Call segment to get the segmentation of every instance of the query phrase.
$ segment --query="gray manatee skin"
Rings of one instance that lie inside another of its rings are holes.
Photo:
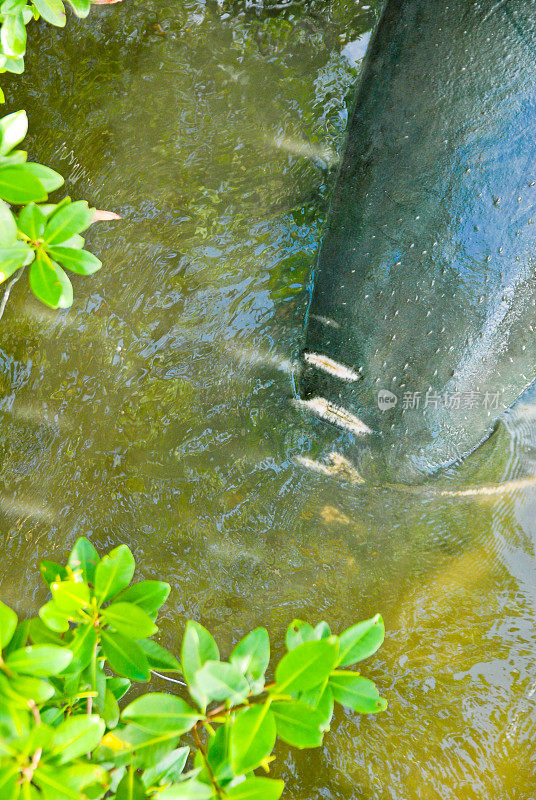
[[[414,483],[468,454],[490,434],[500,413],[514,402],[536,377],[536,8],[534,0],[389,0],[369,49],[348,131],[348,139],[315,269],[305,331],[305,353],[325,356],[359,373],[359,380],[345,380],[303,361],[299,389],[301,399],[323,398],[360,418],[373,433],[352,438],[354,460],[374,463],[374,474]],[[382,411],[377,404],[379,390],[389,390],[397,396],[397,406]]]

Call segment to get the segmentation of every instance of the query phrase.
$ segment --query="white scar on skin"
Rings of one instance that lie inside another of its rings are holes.
[[[334,376],[346,381],[356,381],[360,379],[360,375],[350,368],[322,354],[306,352],[303,356],[305,362]]]
[[[320,474],[328,476],[333,476],[333,469],[334,468],[306,456],[297,456],[293,459],[297,464]]]
[[[296,463],[318,473],[331,477],[339,477],[350,481],[355,484],[364,484],[365,482],[357,470],[348,459],[336,452],[331,452],[326,463],[321,462],[305,456],[298,456],[294,459]]]
[[[371,434],[372,430],[363,422],[357,417],[345,409],[334,404],[321,397],[316,397],[309,400],[296,399],[294,402],[298,407],[309,410],[317,416],[329,422],[353,433],[357,435],[362,435]]]
[[[332,319],[321,315],[311,314],[310,318],[322,323],[330,327],[336,328],[336,329],[340,328],[339,323]]]

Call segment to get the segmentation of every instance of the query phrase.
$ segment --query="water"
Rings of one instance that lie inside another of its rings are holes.
[[[50,312],[31,299],[21,280],[2,321],[0,426],[2,566],[0,574],[2,597],[23,613],[33,613],[45,596],[34,571],[41,557],[62,559],[79,534],[89,535],[102,550],[126,541],[131,546],[144,576],[169,579],[174,589],[162,619],[161,642],[177,650],[185,619],[194,618],[212,628],[226,651],[245,630],[264,623],[279,643],[291,618],[327,619],[335,631],[381,610],[389,633],[384,647],[361,671],[378,683],[391,708],[377,718],[338,711],[322,755],[279,748],[279,768],[292,798],[434,800],[533,797],[535,701],[536,499],[530,485],[511,483],[499,492],[489,487],[530,476],[536,458],[530,407],[516,411],[482,453],[444,485],[413,489],[359,486],[297,466],[296,457],[315,457],[326,437],[323,426],[294,409],[292,371],[299,352],[309,277],[343,138],[347,104],[377,12],[376,6],[338,0],[293,4],[290,11],[262,12],[240,4],[133,0],[128,4],[97,8],[85,23],[72,19],[65,33],[34,25],[26,74],[9,85],[9,110],[26,106],[31,121],[30,154],[69,175],[68,192],[124,216],[121,223],[101,223],[89,233],[90,246],[106,265],[98,276],[74,279],[76,301],[70,312]]]

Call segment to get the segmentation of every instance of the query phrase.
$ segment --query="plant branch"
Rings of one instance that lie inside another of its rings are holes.
[[[27,767],[22,769],[21,772],[27,782],[31,783],[32,781],[35,770],[36,770],[42,755],[42,749],[40,746],[35,752],[33,756],[31,764]]]
[[[239,705],[229,708],[224,704],[222,704],[209,711],[207,714],[207,719],[211,719],[222,714],[233,712],[242,707],[252,704],[249,702],[250,698],[256,697],[260,696],[252,693],[248,695],[247,701],[245,701]],[[265,686],[261,694],[267,692],[277,684],[275,682]]]
[[[34,700],[30,700],[28,704],[30,708],[36,724],[38,725],[41,723],[41,719],[39,710]]]
[[[193,729],[193,733],[196,744],[202,756],[204,761],[211,780],[218,796],[221,797],[221,788],[215,777],[207,756],[207,754],[199,736],[198,730],[197,729],[198,723],[196,723]]]

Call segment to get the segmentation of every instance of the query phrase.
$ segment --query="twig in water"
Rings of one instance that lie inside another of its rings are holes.
[[[11,280],[7,285],[0,303],[0,319],[2,318],[12,289],[15,284],[21,277],[24,271],[24,267],[21,267],[15,274]]]
[[[178,684],[182,686],[187,686],[187,684],[181,680],[177,679],[171,678],[158,672],[154,670],[151,670],[152,673],[160,678],[173,683]]]

